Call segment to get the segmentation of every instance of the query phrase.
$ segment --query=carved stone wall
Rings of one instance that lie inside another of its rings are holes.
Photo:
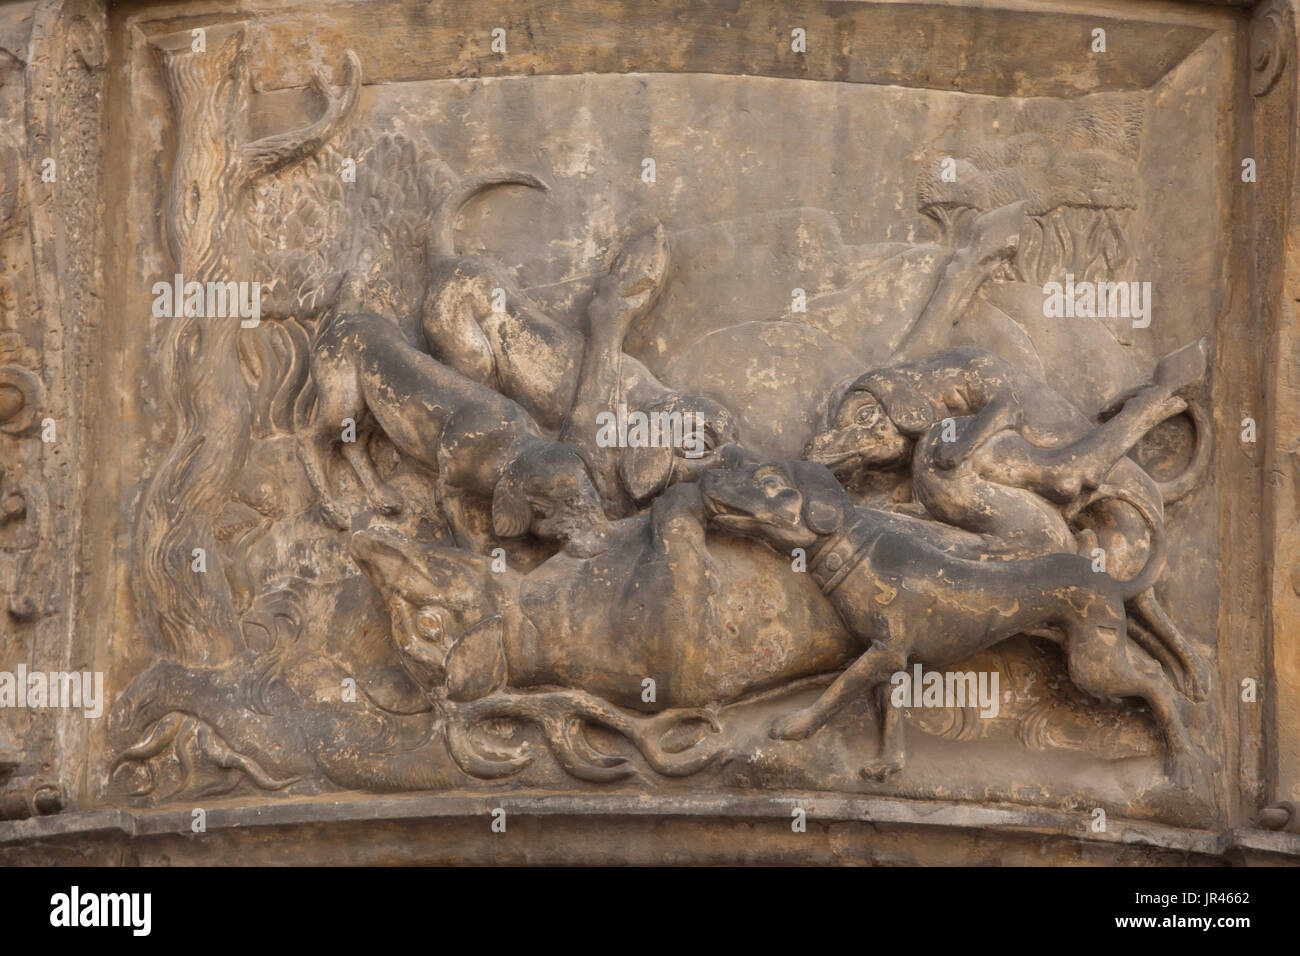
[[[1291,2],[1076,4],[634,1],[120,3],[0,2],[0,857],[15,862],[303,859],[384,862],[473,861],[1294,862],[1300,858],[1300,688],[1296,383],[1291,249],[1296,181],[1297,19]]]

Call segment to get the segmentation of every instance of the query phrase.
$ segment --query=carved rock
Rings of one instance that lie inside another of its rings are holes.
[[[1293,5],[1270,1],[1245,14],[1213,4],[1009,10],[978,1],[799,7],[801,48],[779,4],[673,3],[653,13],[629,0],[585,0],[542,18],[529,0],[507,4],[531,26],[497,41],[472,5],[387,0],[175,12],[81,0],[0,3],[0,582],[0,819],[60,815],[62,840],[93,857],[124,844],[151,861],[149,840],[78,832],[80,813],[106,808],[165,815],[186,806],[319,808],[322,793],[359,819],[381,800],[450,807],[469,794],[573,800],[635,816],[637,805],[700,820],[741,804],[778,823],[791,793],[835,798],[851,820],[944,807],[959,819],[1054,820],[1079,855],[1117,853],[1130,832],[1249,834],[1250,853],[1295,862],[1300,682],[1290,638],[1300,611],[1292,568],[1300,566],[1290,217],[1297,87]],[[7,705],[21,673],[101,676],[104,700]],[[856,857],[903,862],[932,859],[920,837]],[[0,861],[34,852],[0,823]],[[639,858],[610,836],[587,862]],[[1109,54],[1076,41],[1103,27]],[[765,832],[756,858],[781,859]]]

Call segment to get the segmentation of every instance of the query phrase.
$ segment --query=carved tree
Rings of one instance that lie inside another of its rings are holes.
[[[241,647],[239,624],[212,528],[245,464],[250,441],[251,408],[237,350],[239,320],[185,316],[171,320],[159,358],[161,380],[175,430],[170,449],[145,491],[137,533],[141,567],[139,605],[151,616],[157,638],[177,660],[191,664],[215,664],[232,657]],[[168,245],[185,282],[259,280],[245,273],[251,260],[239,221],[240,200],[257,180],[312,154],[343,128],[356,112],[361,82],[359,60],[348,52],[343,93],[335,97],[321,75],[312,84],[327,104],[321,118],[303,129],[242,143],[237,134],[250,97],[244,24],[208,28],[205,51],[194,50],[194,38],[189,30],[157,39],[176,117],[176,147],[164,218]],[[191,572],[192,552],[199,547],[206,553],[206,573]]]

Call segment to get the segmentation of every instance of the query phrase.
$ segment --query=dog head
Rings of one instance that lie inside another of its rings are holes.
[[[837,475],[846,478],[860,470],[887,470],[901,465],[908,459],[914,440],[939,419],[938,408],[898,369],[873,370],[836,388],[829,397],[824,428],[809,441],[804,452],[805,459],[828,467]]]
[[[737,534],[762,540],[784,555],[796,547],[809,547],[821,538],[839,531],[852,512],[854,505],[831,471],[820,464],[798,460],[761,462],[732,446],[724,452],[725,467],[712,470],[701,477],[700,484],[711,525]]]
[[[661,438],[664,432],[680,440],[660,441],[653,447],[631,447],[623,449],[619,458],[618,470],[625,489],[637,503],[643,503],[663,492],[670,484],[696,480],[703,473],[719,464],[718,449],[739,442],[739,431],[734,417],[726,407],[711,399],[701,396],[670,393],[646,409],[652,423],[660,422]]]
[[[461,551],[421,545],[388,528],[376,527],[353,533],[350,543],[351,555],[385,600],[392,622],[392,635],[402,666],[413,680],[431,696],[460,700],[476,700],[502,685],[506,678],[503,624],[491,591],[492,576],[489,559]]]
[[[517,537],[531,532],[540,538],[567,541],[583,531],[605,523],[606,519],[600,496],[591,480],[585,462],[575,446],[562,442],[549,443],[538,442],[528,446],[510,462],[495,486],[492,503],[493,530],[501,538]]]

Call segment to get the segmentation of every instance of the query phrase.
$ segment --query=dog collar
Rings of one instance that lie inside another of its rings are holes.
[[[863,558],[866,550],[857,543],[855,533],[860,525],[860,521],[854,521],[845,529],[837,533],[822,546],[813,558],[808,571],[824,593],[829,593],[834,590]]]

